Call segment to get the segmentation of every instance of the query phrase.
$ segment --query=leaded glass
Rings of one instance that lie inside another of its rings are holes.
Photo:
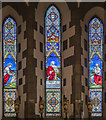
[[[3,75],[4,91],[4,116],[7,117],[15,117],[16,115],[14,106],[14,102],[16,99],[16,83],[17,79],[15,78],[17,78],[16,65],[16,22],[10,17],[9,17],[4,21],[3,28]]]
[[[102,94],[103,78],[103,25],[101,21],[97,18],[96,17],[92,19],[89,24],[89,85],[90,99],[92,102],[92,111],[91,116],[102,116]]]
[[[60,24],[60,14],[56,7],[52,5],[53,6],[50,6],[46,13],[45,22],[45,52],[46,72],[46,116],[60,116],[61,114],[61,55],[60,53],[61,49],[61,45]]]

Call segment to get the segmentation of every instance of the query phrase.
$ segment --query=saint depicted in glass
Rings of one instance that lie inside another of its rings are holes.
[[[60,14],[56,7],[52,5],[47,11],[46,13],[45,22],[45,52],[46,70],[46,116],[60,116],[61,114],[61,54],[60,56],[61,50],[61,43],[60,26]]]
[[[89,24],[89,85],[90,99],[92,102],[92,112],[91,116],[102,116],[102,92],[103,76],[103,25],[101,21],[99,21],[101,20],[100,19],[96,18],[96,17],[92,19]]]
[[[16,98],[16,83],[17,79],[15,78],[17,78],[16,65],[16,22],[10,17],[9,17],[4,21],[3,28],[3,75],[4,91],[4,116],[7,117],[15,117],[16,115],[14,107],[14,102]]]

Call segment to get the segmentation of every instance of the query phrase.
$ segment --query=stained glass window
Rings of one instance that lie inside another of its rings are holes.
[[[16,115],[14,107],[14,102],[16,99],[16,84],[17,80],[16,77],[17,79],[16,64],[16,22],[10,17],[9,17],[4,21],[3,28],[3,83],[4,87],[3,91],[4,97],[4,116],[7,117],[15,117]]]
[[[100,19],[99,19],[95,17],[95,18],[92,19],[89,24],[89,93],[90,101],[92,101],[92,111],[91,116],[102,116],[102,109],[103,111],[102,104],[102,98],[103,94],[102,96],[103,79],[103,25]]]
[[[60,116],[61,114],[61,43],[60,26],[60,14],[56,7],[52,5],[52,6],[48,7],[50,8],[46,11],[45,22],[45,57],[46,69],[45,67],[46,73],[46,116]]]

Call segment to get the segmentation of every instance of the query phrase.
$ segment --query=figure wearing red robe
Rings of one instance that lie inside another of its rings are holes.
[[[47,70],[47,76],[48,80],[53,80],[55,76],[55,72],[52,66],[49,66]]]
[[[13,65],[9,64],[4,68],[4,84],[6,84],[12,74],[11,71],[10,67]]]

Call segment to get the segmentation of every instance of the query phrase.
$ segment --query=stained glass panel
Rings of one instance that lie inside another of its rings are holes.
[[[60,116],[61,114],[61,57],[60,50],[61,52],[60,46],[61,48],[60,29],[60,14],[56,7],[52,5],[47,11],[46,13],[45,22],[45,55],[46,69],[45,67],[46,73],[46,116]]]
[[[7,117],[15,117],[16,115],[14,107],[14,102],[16,98],[16,80],[17,76],[16,67],[16,22],[10,17],[8,17],[5,21],[3,25],[3,75],[4,91],[4,116]]]
[[[14,107],[15,109],[14,102],[16,98],[16,90],[14,89],[4,89],[4,111],[5,115],[4,113],[5,117],[10,117],[10,116],[12,117],[16,116],[15,111]]]
[[[46,116],[60,116],[59,112],[60,114],[61,112],[61,93],[60,89],[47,89],[46,92]]]
[[[90,21],[89,26],[89,87],[90,95],[90,99],[92,102],[92,111],[91,116],[102,116],[102,95],[103,73],[103,25],[101,21],[97,18],[94,18]]]

